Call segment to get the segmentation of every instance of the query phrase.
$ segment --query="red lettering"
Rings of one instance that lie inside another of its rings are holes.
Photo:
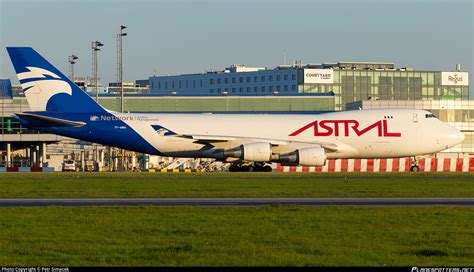
[[[382,137],[382,122],[380,121],[378,121],[373,124],[359,131],[357,127],[354,126],[353,129],[357,136],[360,136],[366,133],[376,127],[378,128],[378,136],[381,137]]]
[[[331,121],[327,120],[325,120],[318,123],[321,128],[326,130],[326,132],[320,132],[317,128],[317,123],[316,126],[314,136],[329,136],[333,134],[333,129],[325,124],[327,123],[331,123]]]
[[[388,124],[387,120],[381,120],[374,123],[362,129],[359,129],[360,123],[356,120],[322,120],[320,121],[314,121],[304,126],[290,134],[289,136],[296,136],[300,134],[308,129],[312,127],[314,132],[314,136],[330,136],[332,135],[338,137],[342,134],[346,137],[350,137],[350,131],[352,131],[359,137],[377,128],[377,137],[401,137],[401,133],[393,132],[388,132]],[[340,133],[340,124],[343,124],[343,132],[344,133]]]
[[[353,124],[352,125],[351,127],[353,131],[358,131],[359,122],[355,120],[349,120],[347,123],[349,127],[349,124]],[[349,129],[347,129],[346,134],[346,136],[349,136]]]
[[[349,123],[351,123],[349,120],[348,122],[344,122],[344,134],[345,132],[344,136],[348,137],[349,135]]]
[[[315,133],[314,133],[316,136],[317,128],[317,121],[313,121],[315,122],[310,123],[295,131],[288,136],[296,136],[306,130],[311,127],[315,127],[314,128]]]
[[[401,133],[394,133],[388,132],[388,129],[387,120],[383,120],[383,136],[388,137],[401,137]]]

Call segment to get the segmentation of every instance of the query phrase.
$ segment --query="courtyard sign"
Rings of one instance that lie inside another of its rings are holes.
[[[305,84],[309,83],[324,84],[332,84],[334,81],[333,70],[331,69],[304,69],[304,82]]]

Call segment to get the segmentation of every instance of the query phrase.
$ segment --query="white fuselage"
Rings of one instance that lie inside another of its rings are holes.
[[[113,113],[118,117],[128,119],[127,124],[164,155],[179,157],[217,157],[212,151],[217,149],[221,150],[235,147],[239,145],[259,141],[273,143],[272,152],[279,154],[290,152],[299,148],[311,147],[317,145],[328,147],[327,158],[381,158],[413,156],[437,152],[451,147],[464,140],[464,135],[454,128],[436,118],[426,111],[420,110],[389,109],[367,110],[333,112],[318,114],[167,114],[139,114]],[[193,138],[189,137],[165,136],[154,129],[151,125],[158,125],[179,135],[196,136]],[[212,142],[213,149],[209,150],[203,150],[203,143],[195,139],[204,139]]]

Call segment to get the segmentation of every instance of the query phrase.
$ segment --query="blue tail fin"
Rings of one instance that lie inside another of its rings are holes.
[[[8,52],[30,107],[32,111],[42,111],[72,113],[97,112],[107,111],[97,103],[87,94],[65,76],[33,49],[29,47],[7,47]]]

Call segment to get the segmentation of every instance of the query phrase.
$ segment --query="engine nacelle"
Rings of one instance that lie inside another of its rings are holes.
[[[241,145],[238,147],[230,149],[224,151],[224,155],[227,157],[239,158],[247,161],[266,162],[270,161],[272,153],[271,144],[267,143],[258,142],[256,143],[252,143]]]
[[[288,164],[293,164],[307,166],[324,166],[326,162],[327,156],[326,156],[324,148],[302,148],[304,149],[299,149],[292,152],[280,155],[279,161],[283,164],[287,163]]]

